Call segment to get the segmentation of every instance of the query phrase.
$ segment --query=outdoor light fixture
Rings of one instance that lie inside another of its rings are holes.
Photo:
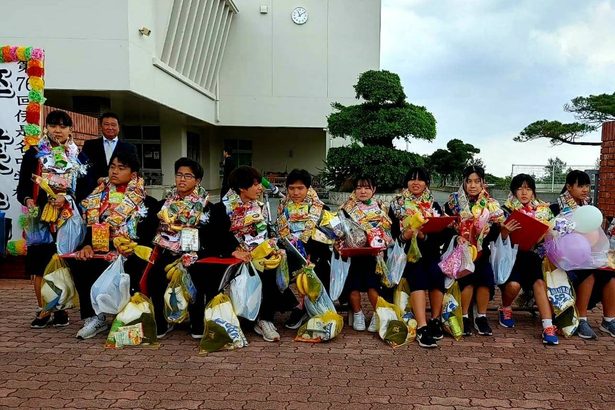
[[[138,29],[139,33],[144,36],[149,36],[151,32],[152,31],[148,28],[144,26]]]

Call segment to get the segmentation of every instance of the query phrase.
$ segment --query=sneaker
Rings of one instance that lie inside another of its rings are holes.
[[[509,328],[514,328],[515,326],[515,322],[513,318],[513,313],[511,308],[500,308],[498,311],[499,323],[502,327]]]
[[[68,314],[63,309],[62,311],[58,311],[53,314],[53,318],[52,323],[54,327],[65,327],[69,325],[69,319]]]
[[[486,316],[480,316],[475,318],[474,323],[474,327],[477,331],[479,335],[487,336],[491,336],[492,334],[492,330],[490,326],[489,325],[488,320]]]
[[[305,310],[300,309],[296,307],[292,310],[290,315],[286,322],[285,322],[284,326],[289,329],[298,329],[304,322],[308,320],[309,317]]]
[[[49,315],[42,317],[38,316],[31,322],[30,327],[34,329],[41,329],[47,327],[50,323],[52,319],[51,315]]]
[[[258,320],[254,327],[254,331],[258,334],[262,336],[265,341],[271,342],[280,341],[280,336],[272,322],[263,320]]]
[[[580,320],[578,325],[577,332],[578,336],[584,339],[595,339],[598,337],[597,336],[594,331],[589,324],[587,320]]]
[[[424,326],[416,330],[416,339],[419,345],[420,346],[426,348],[434,348],[438,346],[435,340],[431,335],[429,331],[428,326]]]
[[[168,323],[165,330],[161,332],[161,329],[157,329],[157,339],[162,339],[167,336],[170,332],[174,330],[174,325],[170,325]]]
[[[376,313],[374,313],[371,318],[370,323],[367,329],[368,331],[373,333],[378,332],[378,319]]]
[[[438,340],[439,340],[443,339],[444,333],[443,335],[443,330],[442,323],[440,319],[441,318],[433,318],[428,322],[427,326],[430,333],[433,339]]]
[[[366,330],[365,321],[365,317],[362,311],[358,311],[360,312],[352,313],[352,326],[355,331],[364,331]]]
[[[559,343],[558,337],[557,337],[556,332],[557,328],[554,326],[549,326],[543,330],[542,335],[542,340],[543,344],[548,345],[558,345]]]
[[[473,335],[472,328],[473,328],[472,321],[468,318],[470,317],[463,317],[463,336],[471,336]]]
[[[86,319],[82,328],[77,332],[76,338],[83,340],[91,338],[100,333],[107,330],[108,326],[105,320],[105,316],[102,314],[93,316]]]
[[[602,331],[606,333],[610,334],[610,336],[615,337],[615,320],[608,322],[603,319],[599,328]]]

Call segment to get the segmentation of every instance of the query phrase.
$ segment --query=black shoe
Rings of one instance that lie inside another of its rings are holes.
[[[47,315],[47,316],[35,318],[31,323],[30,327],[34,329],[41,329],[47,327],[50,323],[52,319],[51,315]]]
[[[463,317],[463,336],[471,336],[473,335],[472,328],[473,327],[472,322],[468,317]]]
[[[308,319],[308,315],[305,311],[298,308],[294,308],[291,312],[289,317],[285,323],[284,326],[289,329],[297,329]]]
[[[431,335],[427,326],[423,326],[417,330],[416,337],[419,346],[426,348],[433,348],[437,347],[437,343]]]
[[[432,337],[436,340],[440,340],[444,337],[443,333],[442,323],[440,319],[441,318],[433,318],[428,322],[427,326]]]
[[[56,327],[65,327],[69,325],[69,319],[68,314],[63,309],[62,311],[58,311],[53,314],[52,326]]]
[[[480,317],[476,317],[474,321],[474,326],[477,331],[479,335],[487,336],[491,336],[492,334],[492,330],[490,326],[489,325],[488,320],[486,316],[482,316]]]

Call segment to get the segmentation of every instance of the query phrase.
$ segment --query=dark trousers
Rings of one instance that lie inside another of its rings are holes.
[[[160,251],[157,259],[149,271],[147,279],[147,289],[153,305],[158,334],[165,332],[168,326],[164,313],[164,294],[169,282],[166,277],[166,273],[164,269],[167,265],[177,260],[180,256],[165,249]]]

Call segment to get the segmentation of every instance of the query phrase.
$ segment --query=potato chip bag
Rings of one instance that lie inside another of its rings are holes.
[[[92,247],[94,252],[105,253],[109,252],[110,232],[110,226],[106,223],[98,223],[96,224],[92,224]]]

